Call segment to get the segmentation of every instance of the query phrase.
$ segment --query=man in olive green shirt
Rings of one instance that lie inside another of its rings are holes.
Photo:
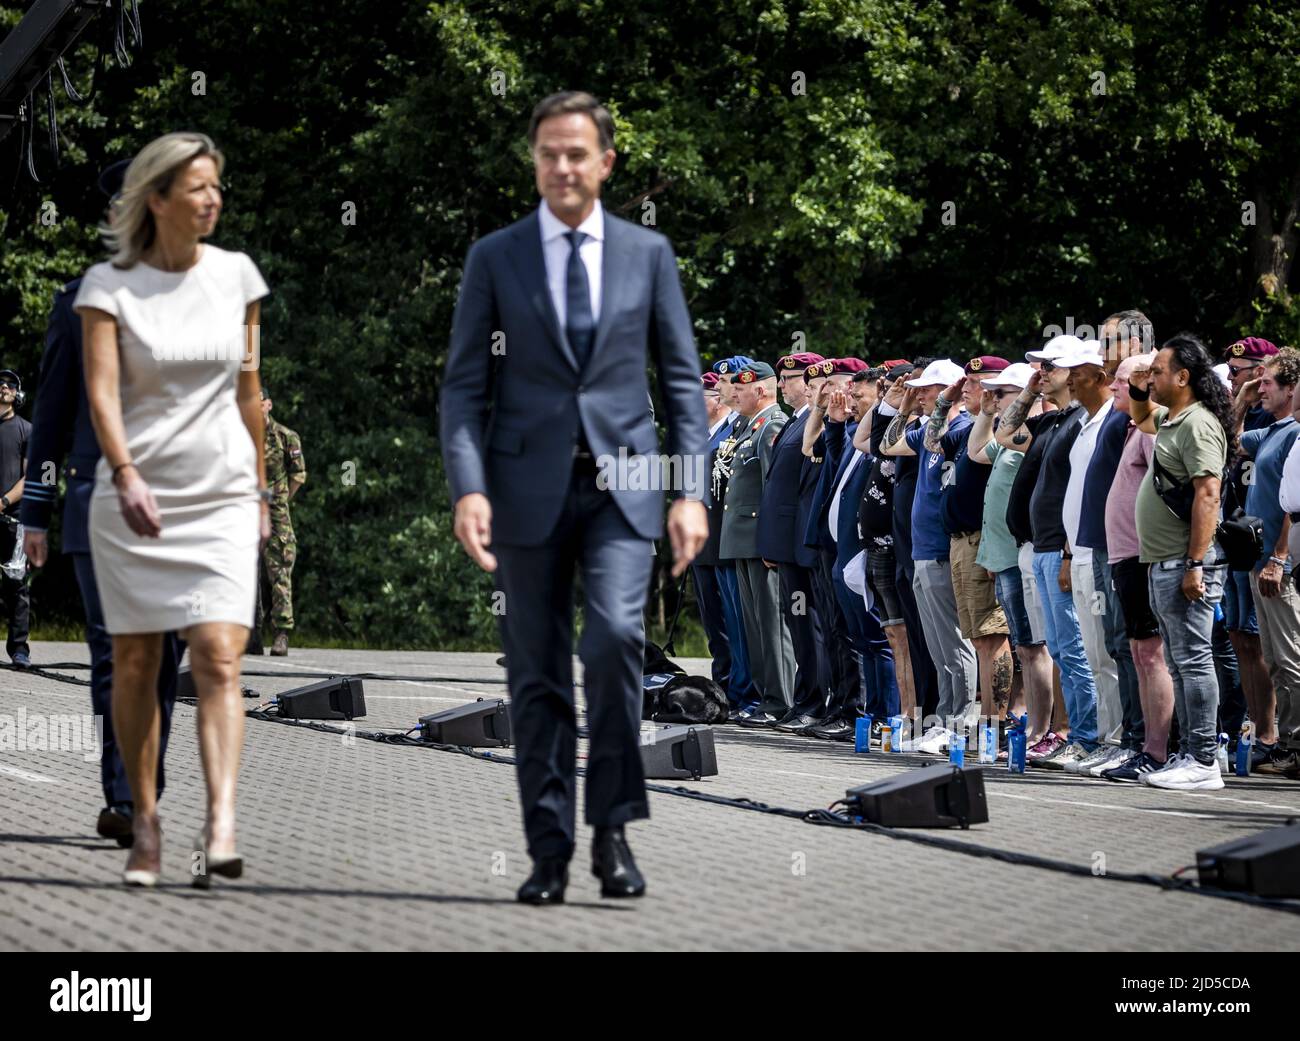
[[[1226,390],[1212,370],[1213,362],[1203,344],[1189,333],[1169,339],[1146,372],[1136,370],[1130,377],[1131,417],[1141,430],[1156,434],[1150,473],[1139,489],[1135,509],[1141,561],[1151,563],[1148,580],[1151,606],[1159,624],[1167,664],[1172,675],[1181,746],[1162,768],[1141,775],[1142,783],[1170,790],[1213,790],[1225,786],[1216,763],[1218,686],[1212,651],[1214,612],[1223,590],[1227,562],[1214,540],[1220,513],[1220,484],[1230,449],[1235,453],[1234,423]]]

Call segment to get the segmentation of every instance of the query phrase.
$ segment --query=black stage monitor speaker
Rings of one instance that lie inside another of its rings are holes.
[[[364,717],[366,712],[362,679],[355,677],[335,676],[278,694],[278,713],[282,718],[349,720]]]
[[[511,729],[508,703],[502,699],[480,699],[475,702],[421,717],[419,722],[423,738],[430,742],[472,747],[505,747],[511,745]]]
[[[689,725],[671,725],[641,732],[641,752],[645,777],[655,779],[699,779],[704,776],[714,776],[718,774],[716,751],[712,729]]]
[[[871,822],[890,827],[967,827],[973,823],[986,823],[989,819],[982,770],[977,766],[956,767],[951,765],[938,765],[917,769],[849,790],[845,798],[852,811]]]
[[[1300,897],[1300,820],[1283,826],[1197,852],[1198,879],[1202,885],[1276,898]]]
[[[197,692],[190,666],[186,665],[179,668],[177,674],[177,685],[175,697],[179,700],[197,701]],[[244,698],[256,698],[261,697],[258,693],[245,685],[241,685],[241,693]]]

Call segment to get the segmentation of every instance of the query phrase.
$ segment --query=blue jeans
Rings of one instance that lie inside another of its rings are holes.
[[[1093,550],[1094,585],[1096,589],[1102,591],[1105,608],[1104,623],[1106,651],[1116,663],[1118,675],[1118,686],[1123,724],[1121,744],[1125,750],[1140,751],[1145,743],[1145,725],[1142,712],[1137,673],[1126,632],[1125,619],[1121,599],[1113,587],[1111,567],[1103,550]]]
[[[995,580],[995,589],[998,600],[1003,609],[1008,622],[1011,640],[1014,646],[1028,646],[1041,645],[1043,641],[1035,640],[1025,601],[1021,572],[1017,565],[997,573]]]
[[[1061,551],[1034,552],[1033,561],[1035,577],[1043,605],[1047,644],[1049,653],[1060,669],[1062,692],[1071,729],[1070,739],[1090,752],[1097,747],[1097,692],[1087,657],[1071,593],[1060,591],[1058,581],[1063,555]]]
[[[1227,574],[1225,578],[1222,605],[1226,628],[1230,632],[1234,631],[1258,636],[1259,629],[1253,593],[1251,588],[1249,571],[1234,571]]]
[[[1204,599],[1189,602],[1181,590],[1185,570],[1182,558],[1152,564],[1148,579],[1152,610],[1157,618],[1164,644],[1165,659],[1173,681],[1175,712],[1179,727],[1179,751],[1205,765],[1213,764],[1217,745],[1217,718],[1219,690],[1213,654],[1214,608],[1222,599],[1226,567],[1216,544],[1207,554],[1203,571]]]

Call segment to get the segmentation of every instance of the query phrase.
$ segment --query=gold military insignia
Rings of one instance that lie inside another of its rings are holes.
[[[747,370],[740,373],[736,381],[742,384],[746,384],[754,382],[756,378],[755,373],[751,370]]]
[[[794,369],[798,363],[791,357],[788,357],[782,361],[783,367],[787,369]]]
[[[1244,355],[1247,346],[1243,343],[1239,342],[1232,345],[1230,349],[1231,353],[1236,357],[1240,357]]]
[[[979,358],[974,358],[969,363],[969,367],[972,372],[979,372],[982,368],[982,360]]]

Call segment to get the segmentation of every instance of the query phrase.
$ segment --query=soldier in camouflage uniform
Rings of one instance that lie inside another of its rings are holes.
[[[306,470],[299,435],[270,417],[272,402],[267,390],[262,390],[262,406],[265,419],[265,458],[267,485],[272,494],[270,506],[271,535],[263,554],[271,591],[271,621],[276,633],[270,654],[278,656],[288,655],[288,632],[294,627],[292,600],[292,571],[296,557],[296,539],[292,525],[289,506],[290,501],[306,480]],[[259,631],[263,607],[259,593]]]

